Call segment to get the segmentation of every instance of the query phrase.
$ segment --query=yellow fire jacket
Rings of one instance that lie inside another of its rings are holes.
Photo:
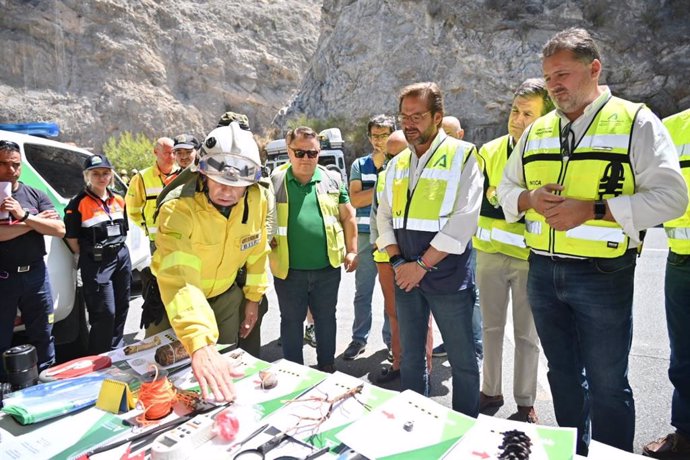
[[[227,219],[211,204],[206,194],[198,190],[191,196],[181,196],[162,203],[159,209],[158,220],[157,250],[154,254],[151,266],[152,272],[157,278],[161,295],[171,325],[177,336],[190,354],[202,347],[216,343],[219,333],[214,313],[207,300],[221,294],[229,289],[235,281],[238,270],[246,264],[247,274],[246,284],[243,289],[245,297],[249,300],[259,302],[268,287],[268,256],[269,250],[266,232],[267,200],[259,185],[254,185],[247,188],[247,196],[235,205]]]

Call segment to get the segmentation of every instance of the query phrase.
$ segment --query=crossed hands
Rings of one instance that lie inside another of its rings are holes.
[[[529,208],[533,208],[537,212],[545,217],[547,223],[553,228],[558,231],[566,231],[576,227],[593,218],[593,202],[580,200],[556,195],[555,192],[564,190],[564,186],[557,184],[551,183],[534,190],[528,191]]]

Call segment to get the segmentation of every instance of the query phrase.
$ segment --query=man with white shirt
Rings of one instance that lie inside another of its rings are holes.
[[[670,137],[658,118],[644,106],[612,96],[608,87],[597,85],[603,67],[598,48],[587,31],[573,28],[558,33],[543,47],[543,71],[548,91],[557,109],[534,122],[523,134],[507,163],[497,196],[509,223],[525,217],[525,240],[531,250],[528,280],[528,296],[537,329],[549,366],[548,376],[553,397],[555,414],[559,425],[578,428],[577,454],[587,455],[590,438],[627,451],[633,451],[635,412],[633,395],[627,378],[629,353],[632,339],[632,308],[635,261],[643,230],[683,214],[688,202],[687,191]]]
[[[453,378],[452,409],[474,417],[478,416],[479,374],[474,352],[472,325],[474,277],[470,262],[471,238],[475,231],[481,200],[483,179],[477,165],[474,145],[446,135],[441,128],[444,111],[442,95],[437,83],[425,82],[404,87],[399,98],[399,121],[410,148],[398,154],[387,167],[384,187],[377,214],[378,232],[377,247],[386,249],[395,272],[395,297],[402,348],[401,371],[401,388],[428,395],[429,388],[425,354],[429,313],[433,313],[445,344]]]

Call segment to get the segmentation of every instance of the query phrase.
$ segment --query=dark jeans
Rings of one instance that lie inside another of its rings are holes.
[[[79,266],[83,283],[84,297],[88,313],[90,326],[88,353],[97,355],[123,346],[123,333],[129,307],[131,268],[131,264],[128,249],[123,245],[115,254],[105,254],[102,261],[96,263],[88,253],[81,253],[79,261]]]
[[[681,255],[670,252],[667,260],[665,280],[665,302],[667,322],[671,354],[669,372],[669,378],[674,387],[672,402],[671,423],[681,434],[690,440],[690,255]]]
[[[311,311],[315,325],[317,361],[319,366],[333,365],[334,361],[336,340],[336,307],[341,276],[341,269],[328,267],[320,270],[302,270],[290,269],[285,280],[274,278],[274,284],[281,314],[281,339],[284,358],[303,365],[303,323],[306,318],[307,306]]]
[[[429,396],[429,376],[426,364],[425,344],[427,339],[429,314],[432,313],[441,333],[451,367],[453,380],[453,390],[452,403],[453,409],[473,417],[478,416],[479,402],[479,372],[473,344],[472,319],[474,304],[474,292],[472,288],[446,294],[440,294],[425,292],[417,288],[409,292],[402,291],[396,284],[395,291],[395,298],[402,352],[401,363],[401,390],[410,389],[426,396]]]
[[[632,250],[620,257],[612,259],[560,260],[531,253],[527,289],[537,331],[548,362],[548,376],[558,425],[578,428],[577,454],[587,455],[590,438],[632,453],[635,427],[635,409],[632,391],[628,381],[628,360],[632,339],[632,308],[636,252]]]
[[[30,271],[19,273],[16,267],[5,269],[0,268],[0,319],[0,355],[11,347],[15,319],[18,307],[20,309],[28,340],[37,350],[38,366],[39,372],[55,363],[55,354],[54,339],[52,335],[53,319],[53,302],[47,269],[44,262],[41,260],[31,265]],[[4,381],[6,377],[3,363],[0,357],[0,380]]]

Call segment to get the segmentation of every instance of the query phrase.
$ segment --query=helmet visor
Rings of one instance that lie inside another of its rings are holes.
[[[261,167],[253,161],[246,157],[232,154],[215,154],[201,159],[199,163],[199,170],[213,180],[220,183],[231,186],[246,186],[251,185],[259,181],[261,177]]]

